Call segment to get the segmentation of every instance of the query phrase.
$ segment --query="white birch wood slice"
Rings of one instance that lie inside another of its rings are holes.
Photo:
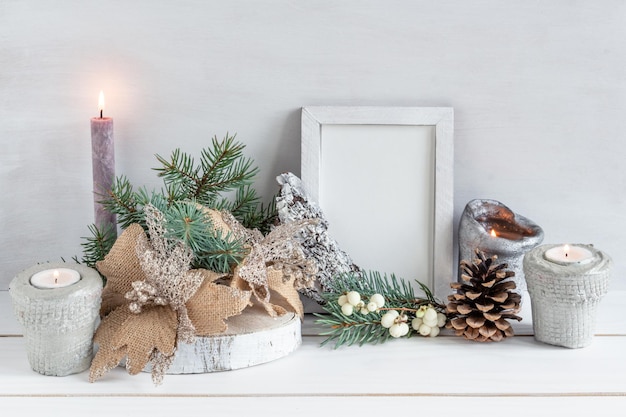
[[[235,370],[269,362],[287,356],[298,348],[302,343],[300,318],[294,313],[289,312],[282,316],[275,318],[270,317],[261,307],[254,306],[246,309],[241,315],[230,317],[227,321],[228,328],[226,332],[218,335],[202,337],[197,337],[195,343],[191,344],[182,343],[178,346],[173,362],[166,374],[188,374]],[[151,367],[147,366],[143,372],[151,372]]]

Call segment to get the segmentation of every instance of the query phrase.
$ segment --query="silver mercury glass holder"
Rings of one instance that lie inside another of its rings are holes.
[[[506,263],[509,269],[516,274],[512,279],[516,284],[516,291],[521,295],[526,288],[522,265],[523,257],[527,252],[541,243],[544,237],[542,228],[527,218],[515,213],[499,201],[486,199],[476,199],[468,202],[460,219],[458,235],[459,245],[459,261],[463,260],[472,261],[475,257],[475,250],[479,249],[488,256],[498,255],[498,263]],[[460,268],[457,276],[461,278]]]
[[[578,244],[571,247],[588,254],[579,260],[571,259],[552,259],[549,253],[562,250],[563,245],[542,245],[532,250],[525,256],[523,264],[531,302],[534,336],[536,340],[548,344],[570,348],[580,348],[588,346],[592,342],[595,329],[597,306],[607,292],[613,264],[611,258],[591,245]]]
[[[99,314],[103,284],[102,278],[96,270],[83,265],[70,263],[42,263],[22,271],[11,281],[9,289],[12,299],[14,312],[18,321],[23,327],[28,359],[33,370],[43,375],[56,376],[65,376],[83,371],[89,368],[93,353],[93,336],[99,320]],[[32,285],[31,280],[36,274],[55,269],[65,270],[79,275],[78,281],[70,285],[58,288],[43,288]]]

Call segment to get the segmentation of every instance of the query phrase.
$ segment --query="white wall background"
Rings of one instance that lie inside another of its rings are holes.
[[[104,89],[107,101],[106,114],[115,119],[116,170],[138,185],[161,186],[152,169],[156,166],[155,153],[168,156],[175,147],[197,154],[213,137],[235,132],[261,170],[256,187],[267,199],[278,189],[274,177],[282,171],[300,171],[300,107],[313,105],[452,106],[455,110],[455,223],[469,199],[495,198],[544,227],[546,243],[575,242],[592,243],[612,256],[616,265],[614,287],[625,288],[626,172],[624,167],[626,120],[626,3],[619,0],[500,1],[343,0],[117,1],[66,0],[62,2],[0,0],[0,289],[5,289],[18,271],[33,264],[81,254],[80,244],[93,217],[89,118],[96,116],[97,94]]]

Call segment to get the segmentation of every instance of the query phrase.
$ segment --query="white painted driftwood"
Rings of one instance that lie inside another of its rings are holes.
[[[241,315],[232,317],[227,320],[228,330],[222,334],[204,337],[197,337],[194,344],[179,344],[172,364],[166,374],[182,374],[203,373],[234,370],[248,367],[272,361],[288,355],[297,349],[301,344],[301,319],[295,314],[289,312],[282,316],[274,318],[270,317],[262,308],[255,306],[245,310]],[[143,371],[150,372],[152,367],[148,366]]]
[[[397,271],[380,271],[387,273],[410,272],[400,278],[408,280],[418,279],[429,286],[438,298],[444,300],[450,292],[450,283],[456,279],[453,269],[453,148],[454,113],[450,107],[343,107],[313,106],[301,108],[301,179],[311,199],[318,201],[326,216],[333,217],[326,206],[326,202],[342,211],[341,220],[349,220],[360,207],[378,206],[380,214],[361,227],[370,229],[381,228],[387,232],[387,242],[375,242],[390,252],[388,258],[395,255]],[[332,157],[334,169],[331,175],[360,173],[365,177],[375,171],[374,179],[382,180],[381,187],[371,184],[344,184],[336,189],[345,190],[360,186],[365,190],[356,202],[348,201],[341,191],[329,191],[330,182],[345,182],[345,178],[335,176],[328,178],[327,158],[331,140],[341,139],[344,131],[351,137],[363,138],[362,142],[350,143],[349,151]],[[427,201],[427,205],[415,205],[416,211],[401,217],[405,225],[389,231],[386,221],[395,214],[394,209],[406,203],[407,197],[416,198]],[[422,232],[430,236],[422,247],[415,247],[415,239],[406,230],[427,228],[431,228]],[[332,220],[328,231],[360,267],[363,261],[334,233]],[[417,153],[407,153],[406,145],[411,145],[411,131],[415,141],[433,141],[429,145],[415,147]],[[413,186],[405,170],[410,167],[417,176],[427,175],[425,184],[423,178],[413,178],[416,184],[422,182],[423,188]],[[356,245],[363,245],[363,253],[372,253],[372,240],[356,239]],[[429,265],[415,265],[416,255],[423,257]],[[345,127],[341,134],[329,134],[336,125]],[[367,146],[370,141],[378,141],[378,148]],[[427,169],[419,170],[423,160]],[[368,193],[368,186],[377,193]]]

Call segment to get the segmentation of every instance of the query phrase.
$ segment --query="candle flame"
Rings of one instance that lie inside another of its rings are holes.
[[[58,283],[59,273],[58,269],[53,271],[54,283],[56,284]]]
[[[102,113],[103,109],[104,111],[105,103],[103,91],[100,91],[99,95],[98,104],[98,109],[99,113]]]
[[[494,229],[491,229],[490,235],[493,237],[497,237],[497,235]]]
[[[563,246],[564,256],[567,258],[569,255],[570,248],[567,244]]]

